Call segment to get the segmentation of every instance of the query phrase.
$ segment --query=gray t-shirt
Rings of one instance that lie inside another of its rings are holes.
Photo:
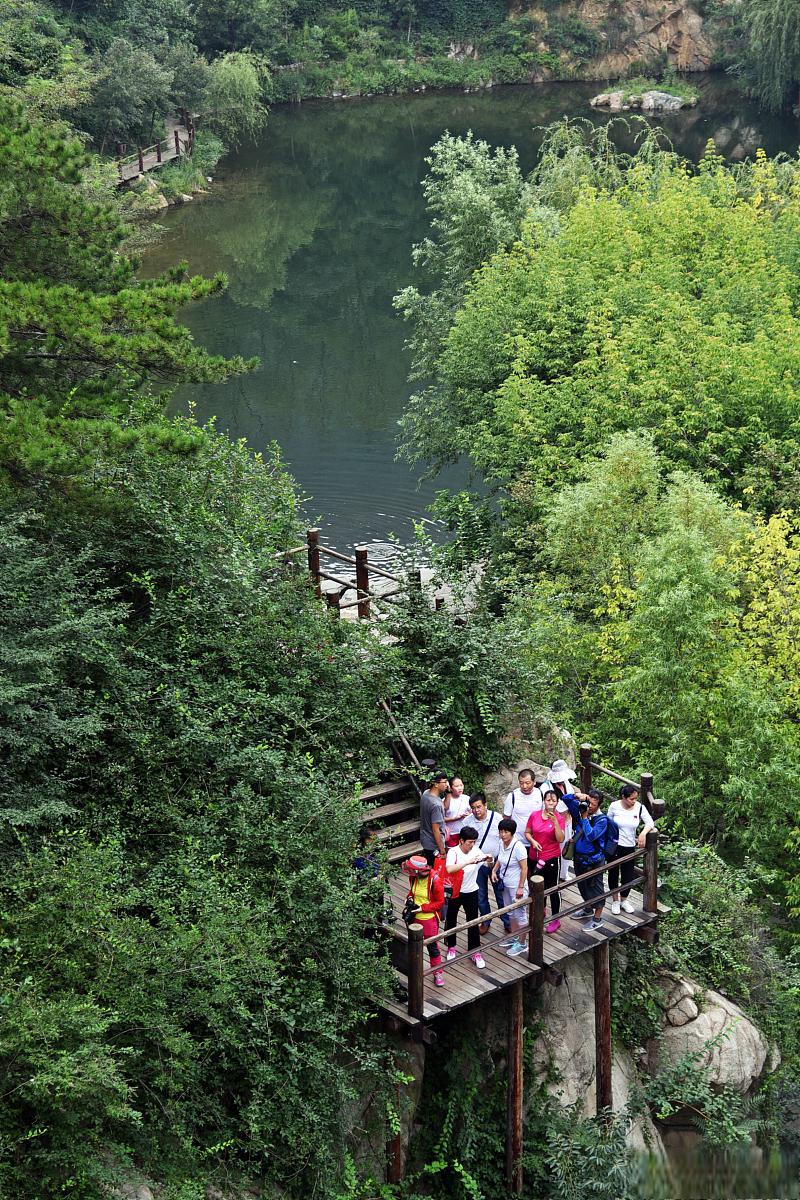
[[[420,805],[420,841],[424,849],[435,853],[439,851],[434,837],[432,828],[433,824],[444,825],[444,812],[443,803],[440,797],[427,790],[422,794]]]

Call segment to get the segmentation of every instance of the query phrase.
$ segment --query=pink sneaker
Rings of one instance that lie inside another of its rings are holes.
[[[447,951],[446,958],[448,962],[456,958],[458,952],[456,947],[449,947]]]
[[[443,987],[445,982],[444,978],[444,974],[442,970],[435,970],[433,977],[434,986],[439,987]]]
[[[478,952],[472,955],[472,960],[475,965],[478,969],[484,969],[486,965],[485,961],[481,953]]]
[[[549,934],[555,933],[560,927],[561,923],[559,919],[555,918],[548,923],[545,927],[545,932]]]

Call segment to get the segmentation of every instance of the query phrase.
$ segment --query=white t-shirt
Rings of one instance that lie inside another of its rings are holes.
[[[525,830],[529,819],[533,812],[543,810],[543,799],[541,790],[536,785],[527,796],[518,788],[508,794],[504,806],[504,816],[515,820],[517,827],[517,836],[524,837]],[[567,806],[559,799],[556,808],[558,812],[568,812]]]
[[[645,827],[653,827],[652,818],[647,808],[638,801],[630,808],[626,808],[620,800],[615,800],[609,806],[607,813],[617,824],[620,830],[618,844],[620,848],[633,849],[636,844],[636,830],[642,821]]]
[[[502,846],[498,830],[500,815],[494,810],[488,810],[482,822],[477,821],[472,813],[463,823],[462,827],[471,827],[477,830],[478,836],[476,843],[476,848],[481,848],[484,854],[489,854],[496,858]],[[491,821],[491,828],[487,831]],[[483,842],[481,847],[482,838]]]
[[[485,851],[479,850],[476,845],[468,854],[464,854],[459,845],[447,851],[446,866],[455,866],[464,871],[463,880],[460,889],[461,893],[477,892],[477,873],[484,860]]]
[[[499,854],[498,881],[508,890],[513,893],[518,889],[521,875],[521,864],[528,859],[528,846],[515,837],[508,848],[502,846]],[[527,879],[523,891],[523,895],[527,895]]]
[[[465,818],[470,815],[469,796],[462,794],[462,796],[455,800],[451,797],[449,803],[449,807],[444,808],[445,816],[445,831],[447,836],[458,834],[465,823]]]

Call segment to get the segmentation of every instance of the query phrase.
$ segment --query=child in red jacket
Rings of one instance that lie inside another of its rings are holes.
[[[402,864],[402,870],[409,876],[410,884],[404,916],[408,923],[418,923],[422,925],[424,938],[429,938],[437,934],[439,929],[439,919],[444,902],[444,884],[440,873],[433,873],[424,856],[414,855]],[[428,945],[428,949],[431,967],[439,968],[442,960],[438,941]],[[440,987],[444,985],[444,976],[440,969],[435,969],[433,978],[435,986]]]

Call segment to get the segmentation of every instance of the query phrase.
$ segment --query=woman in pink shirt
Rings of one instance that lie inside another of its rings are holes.
[[[530,873],[543,876],[546,889],[557,885],[559,881],[561,853],[566,821],[565,815],[556,811],[559,797],[553,790],[544,794],[542,809],[533,812],[527,822],[525,837],[529,844]],[[556,892],[550,896],[552,920],[545,927],[546,933],[555,933],[560,927],[560,921],[557,916],[560,910],[560,894]]]

